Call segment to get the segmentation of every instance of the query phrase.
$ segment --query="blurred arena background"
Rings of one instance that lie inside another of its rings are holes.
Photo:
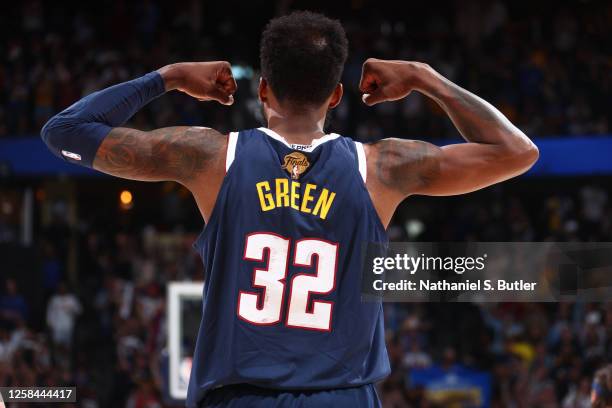
[[[126,0],[97,2],[25,1],[3,5],[0,22],[0,385],[77,385],[80,406],[145,408],[181,406],[169,396],[166,286],[170,281],[202,281],[202,263],[191,247],[203,224],[189,192],[177,184],[127,182],[66,164],[49,153],[37,134],[45,120],[87,93],[176,61],[225,59],[232,62],[239,87],[233,107],[198,103],[176,92],[159,99],[135,116],[131,125],[144,129],[180,124],[208,126],[227,131],[259,125],[261,117],[256,96],[259,33],[269,18],[295,8],[322,11],[343,21],[352,47],[344,74],[345,98],[328,123],[331,129],[365,142],[384,136],[424,139],[443,144],[460,138],[436,105],[414,93],[400,103],[365,108],[356,90],[362,63],[368,57],[425,61],[452,80],[492,102],[539,145],[542,159],[527,175],[477,193],[451,198],[409,198],[401,207],[388,231],[392,240],[451,241],[612,241],[612,3],[604,1],[454,1],[402,2],[359,0],[330,2],[281,0],[239,2]],[[489,304],[386,304],[388,346],[394,372],[379,388],[385,407],[589,407],[589,386],[595,369],[612,360],[612,303]],[[479,403],[468,402],[475,394]]]

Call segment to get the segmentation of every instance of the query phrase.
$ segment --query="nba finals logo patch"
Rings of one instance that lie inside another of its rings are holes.
[[[285,169],[291,176],[292,180],[297,180],[302,173],[304,173],[309,166],[308,158],[303,154],[299,152],[292,152],[284,157],[284,162],[281,169]]]

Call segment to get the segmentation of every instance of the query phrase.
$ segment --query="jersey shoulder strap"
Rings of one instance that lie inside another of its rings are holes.
[[[367,164],[364,147],[362,143],[355,141],[348,137],[341,137],[338,142],[343,144],[347,148],[355,163],[357,171],[358,170],[363,181],[365,183],[367,179]]]
[[[246,130],[229,132],[228,143],[225,164],[226,174],[234,162],[239,156],[241,151],[246,148],[249,149],[249,143],[253,144],[258,142],[257,137],[257,129],[248,129]]]
[[[365,184],[367,180],[367,164],[365,152],[363,144],[360,142],[353,141],[355,146],[358,166],[358,169]]]
[[[226,153],[225,168],[226,174],[235,158],[238,139],[239,137],[239,132],[230,132],[228,138],[227,152]]]

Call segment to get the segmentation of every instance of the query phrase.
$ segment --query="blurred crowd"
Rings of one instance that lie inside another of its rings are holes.
[[[0,385],[77,385],[81,407],[107,407],[152,408],[175,406],[167,398],[167,352],[165,287],[168,281],[203,280],[201,261],[192,247],[200,221],[178,216],[174,224],[122,227],[103,220],[94,225],[85,210],[76,226],[68,223],[66,214],[57,213],[53,224],[41,230],[37,256],[41,261],[37,282],[9,273],[0,292]],[[388,347],[393,369],[392,375],[378,386],[385,407],[451,407],[449,403],[432,402],[422,388],[411,381],[413,371],[433,366],[445,370],[472,369],[491,373],[491,407],[587,408],[593,372],[612,357],[612,303],[485,303],[481,304],[391,303],[385,305]],[[568,185],[565,193],[548,191],[544,180],[489,189],[459,198],[416,198],[406,201],[389,230],[392,240],[491,241],[612,241],[612,210],[609,185],[605,188],[594,183],[578,188]],[[67,239],[76,232],[78,245],[78,278],[71,282],[66,272],[69,260]],[[194,204],[176,191],[165,195],[177,194],[174,207],[179,215]],[[42,304],[25,293],[34,286],[44,288]]]
[[[612,44],[612,5],[606,1],[560,2],[535,2],[527,7],[520,2],[474,0],[468,2],[456,0],[439,7],[437,3],[421,3],[406,10],[398,2],[342,1],[333,3],[288,1],[236,3],[234,7],[195,0],[172,1],[124,0],[103,3],[73,2],[66,8],[59,2],[29,0],[6,6],[0,19],[0,136],[35,135],[49,117],[81,97],[103,87],[135,77],[169,63],[184,60],[229,60],[234,66],[239,85],[235,106],[228,108],[200,104],[177,94],[163,98],[135,117],[132,124],[145,129],[169,125],[206,125],[226,131],[258,125],[261,119],[255,92],[258,81],[258,35],[268,19],[290,8],[306,7],[323,10],[343,21],[352,45],[343,80],[345,84],[345,100],[332,114],[330,124],[334,131],[365,140],[388,136],[413,137],[454,137],[457,133],[434,103],[415,93],[399,103],[384,104],[370,110],[362,104],[357,89],[362,62],[369,57],[425,61],[455,82],[491,101],[528,134],[534,136],[600,134],[611,132],[612,81],[610,48]]]

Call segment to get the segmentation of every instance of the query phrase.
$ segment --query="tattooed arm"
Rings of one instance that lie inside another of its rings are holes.
[[[207,172],[211,166],[216,168],[222,165],[228,139],[213,129],[201,127],[169,127],[146,132],[127,128],[115,127],[106,136],[97,150],[93,165],[95,169],[119,177],[145,181],[174,180],[189,187],[199,174]],[[166,91],[176,89],[182,91],[199,100],[214,100],[227,105],[232,104],[236,85],[231,73],[230,65],[226,62],[206,62],[202,63],[178,63],[161,68],[158,72],[163,80]]]
[[[208,221],[225,173],[225,155],[227,144],[227,137],[212,129],[199,127],[168,127],[146,132],[125,128],[115,128],[106,136],[98,150],[93,164],[94,168],[105,173],[124,178],[146,181],[172,180],[179,182],[188,188],[193,195],[204,219]]]
[[[113,128],[104,139],[97,150],[93,164],[94,169],[119,177],[145,181],[174,180],[189,187],[200,174],[207,173],[212,169],[216,170],[224,165],[225,150],[228,138],[213,129],[201,127],[182,127],[178,126],[158,129],[146,132],[133,129],[118,127]],[[164,84],[165,90],[179,90],[201,101],[213,100],[226,105],[232,104],[236,85],[228,62],[202,62],[200,63],[181,63],[169,65],[158,70]]]
[[[41,131],[41,136],[52,152],[67,161],[99,170],[118,177],[147,181],[170,180],[182,183],[192,191],[205,218],[211,199],[215,196],[224,172],[224,160],[227,138],[212,129],[197,127],[171,127],[146,132],[120,127],[137,111],[152,100],[170,90],[179,90],[199,100],[214,100],[227,105],[232,104],[236,85],[228,62],[198,62],[172,64],[133,80],[112,86],[85,97],[49,120]]]
[[[538,158],[538,150],[531,140],[494,107],[482,99],[446,79],[425,64],[401,61],[386,61],[371,59],[364,64],[360,88],[364,93],[363,100],[368,105],[402,99],[414,89],[431,98],[445,111],[467,143],[438,147],[427,142],[395,139],[385,139],[366,146],[368,159],[369,188],[382,218],[388,221],[396,206],[408,195],[417,194],[442,196],[462,194],[480,189],[516,176],[528,170]]]
[[[133,129],[119,127],[114,129],[105,137],[96,154],[93,164],[94,168],[105,173],[124,178],[145,181],[173,180],[188,186],[201,174],[207,172],[213,168],[222,166],[227,141],[226,137],[213,129],[198,127],[169,127],[146,132]]]

